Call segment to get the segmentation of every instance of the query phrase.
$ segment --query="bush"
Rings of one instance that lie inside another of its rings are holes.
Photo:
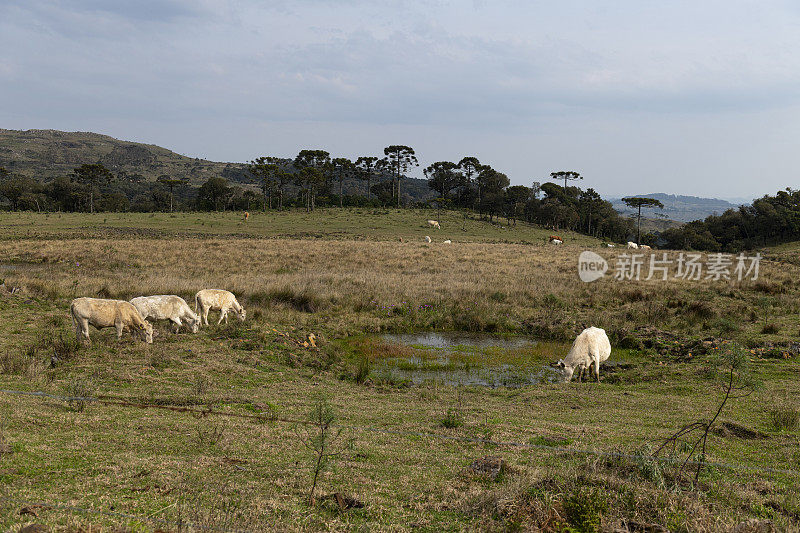
[[[443,419],[440,421],[440,425],[445,428],[451,429],[460,427],[464,425],[464,421],[459,409],[449,408],[447,412]]]
[[[781,406],[783,407],[773,408],[769,413],[769,419],[773,428],[777,431],[786,430],[792,430],[797,429],[800,424],[800,409],[790,406]]]
[[[358,360],[355,370],[354,378],[357,384],[363,384],[366,380],[371,372],[371,362],[367,356],[361,356]]]
[[[563,504],[565,515],[570,526],[574,527],[579,532],[584,533],[592,533],[600,531],[602,515],[608,510],[608,503],[604,496],[599,489],[595,488],[591,489],[581,486],[574,492],[564,500]]]

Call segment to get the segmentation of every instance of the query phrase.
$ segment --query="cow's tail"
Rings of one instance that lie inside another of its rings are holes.
[[[198,311],[198,294],[196,294],[195,297],[195,305],[194,310],[197,315]]]

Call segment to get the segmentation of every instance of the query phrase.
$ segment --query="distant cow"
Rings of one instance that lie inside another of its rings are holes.
[[[197,333],[199,329],[200,321],[199,317],[192,311],[184,299],[175,295],[156,295],[133,298],[130,303],[134,305],[144,319],[150,318],[158,320],[169,320],[176,325],[175,332],[177,333],[184,321],[193,333]]]
[[[608,243],[605,245],[609,248],[614,248],[616,244]]]
[[[648,245],[639,245],[639,249],[646,250],[651,250],[651,247]]]
[[[552,244],[557,245],[563,244],[563,241],[559,239],[554,239],[550,240],[551,245]]]
[[[427,224],[431,227],[438,229],[441,229],[440,226],[439,222],[435,220],[427,220]]]
[[[628,241],[627,244],[627,248],[630,249],[637,249],[639,248],[638,244],[634,242]]]
[[[431,237],[429,236],[425,236],[424,238],[424,242],[427,243],[431,243]]]
[[[450,244],[453,242],[449,239],[443,241],[443,244]]]
[[[76,331],[76,335],[79,341],[85,339],[90,345],[89,324],[98,329],[112,327],[116,328],[118,340],[122,337],[123,331],[127,329],[132,334],[138,334],[142,340],[149,344],[153,342],[153,326],[144,320],[137,309],[129,302],[118,300],[90,298],[83,297],[72,300],[70,307],[70,312],[73,325]]]
[[[248,220],[250,216],[249,212],[245,211],[244,214],[244,218],[246,222]]]
[[[199,313],[202,323],[208,326],[208,314],[210,310],[220,311],[220,316],[217,324],[221,323],[223,319],[228,323],[227,318],[228,311],[232,309],[241,321],[244,321],[246,317],[246,312],[236,299],[233,293],[226,290],[212,289],[205,289],[198,292],[195,296],[195,312]]]

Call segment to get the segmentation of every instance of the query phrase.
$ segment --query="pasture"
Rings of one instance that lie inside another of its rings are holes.
[[[15,294],[0,290],[0,389],[47,392],[59,396],[104,398],[105,404],[0,394],[0,529],[16,531],[20,524],[35,522],[66,530],[94,527],[176,531],[180,528],[149,519],[227,530],[419,530],[612,529],[624,523],[659,524],[673,531],[725,531],[745,518],[769,518],[782,529],[798,528],[800,452],[797,421],[800,387],[800,264],[795,247],[764,250],[759,280],[742,282],[704,280],[598,281],[586,285],[577,278],[577,254],[590,248],[610,261],[627,250],[601,248],[599,240],[563,232],[564,246],[547,245],[548,230],[520,224],[513,228],[447,212],[440,231],[425,226],[433,211],[347,210],[253,214],[246,223],[240,213],[112,214],[0,214],[0,277]],[[544,365],[563,357],[576,334],[589,324],[604,328],[611,338],[614,367],[601,372],[602,382],[491,388],[387,380],[371,372],[379,360],[408,350],[379,339],[376,334],[439,330],[534,336],[543,341],[525,356]],[[67,307],[78,296],[129,299],[139,295],[178,294],[193,306],[194,293],[203,288],[224,288],[234,292],[247,311],[247,321],[213,326],[175,335],[162,323],[151,346],[125,336],[120,344],[111,330],[92,331],[93,346],[77,346]],[[647,459],[658,443],[690,422],[711,418],[722,400],[716,359],[734,343],[742,348],[758,387],[748,396],[728,401],[708,439],[707,460],[720,465],[703,469],[694,487],[673,488],[674,468]],[[308,505],[314,457],[305,444],[307,414],[324,397],[336,414],[331,468],[321,473],[315,505]],[[502,457],[509,467],[495,481],[468,473],[470,462],[486,455]],[[21,516],[22,502],[41,502],[91,509],[93,513],[40,508]],[[324,496],[339,492],[360,500],[364,507],[343,510]],[[304,344],[312,332],[318,347]]]

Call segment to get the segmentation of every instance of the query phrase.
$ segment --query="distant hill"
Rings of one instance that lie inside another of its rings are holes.
[[[74,168],[86,163],[100,163],[109,168],[120,180],[137,181],[156,181],[161,174],[176,178],[188,178],[191,185],[198,186],[212,176],[221,176],[232,182],[243,184],[252,183],[246,163],[218,162],[184,156],[159,146],[121,140],[105,135],[89,132],[66,132],[54,130],[16,130],[0,129],[0,165],[16,174],[30,177],[40,182],[49,181],[56,177],[68,175]],[[402,191],[416,201],[433,196],[425,180],[408,178],[402,181]],[[343,189],[345,194],[364,193],[365,184],[358,180],[345,180]],[[271,154],[254,154],[253,158]],[[338,193],[338,184],[333,188]]]
[[[721,199],[667,194],[663,193],[654,193],[650,194],[641,194],[632,196],[654,198],[660,200],[664,205],[664,209],[646,209],[647,216],[652,218],[653,213],[663,214],[668,219],[681,222],[688,222],[703,219],[715,213],[720,214],[729,209],[736,209],[738,205]],[[621,199],[609,199],[614,208],[621,213],[627,214],[636,212],[623,203]]]

